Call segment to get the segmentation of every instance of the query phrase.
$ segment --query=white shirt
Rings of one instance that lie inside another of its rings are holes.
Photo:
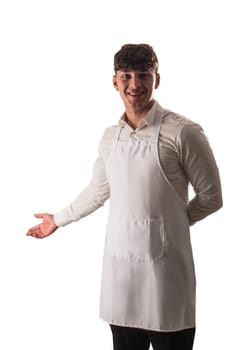
[[[124,113],[119,122],[123,127],[120,136],[120,140],[127,140],[129,137],[137,139],[145,139],[150,137],[151,127],[157,111],[164,110],[164,116],[159,138],[159,156],[161,165],[166,176],[186,205],[190,225],[204,218],[210,214],[218,210],[222,205],[222,200],[221,187],[218,169],[210,146],[201,126],[186,118],[169,110],[164,109],[155,101],[152,107],[145,117],[139,124],[137,129],[133,130],[126,121]],[[90,183],[69,206],[54,215],[54,219],[57,226],[63,226],[80,219],[88,215],[103,205],[110,196],[109,186],[105,171],[105,161],[109,155],[111,143],[116,132],[117,126],[113,126],[106,129],[99,144],[99,155],[94,165],[92,179]],[[190,182],[196,195],[189,201],[188,198],[188,190]]]

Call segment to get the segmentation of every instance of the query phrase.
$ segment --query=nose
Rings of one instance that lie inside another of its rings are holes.
[[[130,87],[133,87],[131,88],[136,89],[141,86],[141,81],[138,76],[134,74],[134,76],[133,74],[129,82]]]

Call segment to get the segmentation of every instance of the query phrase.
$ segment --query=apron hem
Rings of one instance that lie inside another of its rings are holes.
[[[145,330],[149,331],[168,332],[175,332],[184,330],[194,328],[196,327],[195,323],[192,325],[185,326],[168,329],[156,327],[148,327],[136,325],[128,324],[123,323],[115,321],[109,321],[101,317],[99,318],[104,322],[109,323],[107,324],[123,327],[136,328]]]

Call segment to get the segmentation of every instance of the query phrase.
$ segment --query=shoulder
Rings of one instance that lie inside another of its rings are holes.
[[[118,127],[118,125],[112,125],[114,126],[110,126],[105,129],[103,133],[101,138],[100,143],[111,143],[117,131]]]
[[[197,134],[204,134],[202,127],[199,124],[187,117],[178,113],[176,113],[168,109],[163,109],[163,115],[161,129],[161,134],[175,140],[175,141],[179,138],[189,138]]]
[[[104,131],[100,140],[99,147],[99,153],[104,157],[106,157],[108,155],[112,142],[117,131],[118,125],[112,125],[114,126],[107,127]]]
[[[191,127],[199,124],[197,124],[197,123],[187,117],[183,115],[172,111],[168,109],[163,109],[163,120],[162,124],[163,128],[164,126],[168,127],[170,126],[174,128],[179,131],[183,129],[185,127]]]

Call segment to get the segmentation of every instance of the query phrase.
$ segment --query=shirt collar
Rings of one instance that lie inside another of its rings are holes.
[[[143,119],[140,122],[137,128],[137,129],[141,129],[146,126],[150,126],[153,124],[157,107],[158,104],[156,100],[155,101],[150,109]],[[124,112],[123,114],[119,120],[119,125],[121,125],[125,127],[131,128],[128,124],[126,119],[126,115]]]

